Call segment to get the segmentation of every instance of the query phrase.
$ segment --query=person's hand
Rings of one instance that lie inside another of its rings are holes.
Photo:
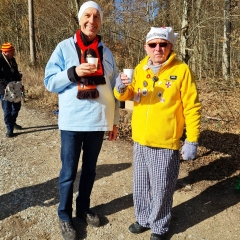
[[[81,64],[75,68],[75,70],[76,74],[80,77],[84,77],[83,76],[91,74],[97,71],[97,68],[95,64],[89,63],[83,63]]]
[[[115,125],[113,125],[113,130],[111,131],[109,131],[109,135],[108,140],[111,141],[116,140],[117,135],[118,131],[117,126]]]
[[[118,77],[116,78],[116,82],[115,86],[117,91],[120,93],[124,93],[126,89],[128,84],[129,84],[129,79],[127,75],[123,73],[120,73]]]
[[[131,83],[131,81],[125,73],[120,73],[120,78],[123,84],[127,85],[126,86],[130,83]]]
[[[186,139],[185,142],[182,148],[181,152],[183,160],[191,160],[195,158],[196,157],[198,144],[197,142],[188,142]]]

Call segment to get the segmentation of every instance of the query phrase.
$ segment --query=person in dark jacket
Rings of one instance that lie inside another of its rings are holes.
[[[5,92],[7,87],[10,82],[16,82],[21,81],[22,76],[18,69],[18,66],[14,57],[15,51],[15,50],[12,44],[8,42],[7,42],[2,45],[0,55],[0,97],[4,114],[4,120],[7,130],[6,137],[12,137],[14,136],[13,132],[14,128],[19,130],[23,128],[20,125],[16,124],[16,120],[21,107],[21,100],[16,102],[17,101],[13,101],[5,100]]]

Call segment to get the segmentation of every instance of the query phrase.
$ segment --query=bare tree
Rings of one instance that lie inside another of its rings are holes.
[[[225,0],[224,13],[224,29],[223,48],[223,53],[222,64],[222,68],[223,78],[226,80],[228,80],[230,76],[230,51],[231,33],[231,27],[230,16],[230,12],[231,0]]]
[[[188,63],[189,57],[187,46],[188,36],[188,31],[189,25],[188,21],[189,17],[189,5],[188,0],[183,0],[183,5],[182,18],[181,35],[180,48],[182,59],[184,62]]]
[[[240,4],[240,0],[210,0],[170,0],[96,0],[100,5],[104,13],[104,16],[100,33],[104,42],[113,52],[119,69],[122,70],[123,66],[134,67],[142,59],[145,54],[143,47],[147,33],[152,26],[158,27],[165,26],[169,26],[173,27],[174,31],[179,33],[179,38],[173,49],[182,56],[184,61],[188,63],[199,79],[204,77],[217,78],[220,82],[222,75],[239,77],[240,61],[239,37],[240,27],[240,13],[239,15]],[[80,5],[86,0],[60,0],[56,1],[44,0],[38,0],[34,2],[34,22],[36,57],[36,65],[44,66],[54,48],[63,39],[73,36],[79,26],[77,15]],[[28,11],[28,0],[1,0],[0,9],[0,42],[9,41],[15,45],[18,55],[22,61],[29,65],[29,59],[25,56],[30,56],[30,41],[29,37],[30,33]],[[223,36],[223,27],[225,32]]]
[[[28,0],[29,18],[29,34],[30,50],[30,61],[31,65],[35,65],[36,57],[35,41],[35,37],[34,22],[34,17],[33,4],[33,0]]]

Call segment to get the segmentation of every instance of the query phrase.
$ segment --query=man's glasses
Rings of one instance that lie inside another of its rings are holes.
[[[159,43],[159,47],[167,47],[168,43],[166,42],[159,42],[161,43],[158,42],[156,43],[152,43],[146,44],[151,48],[156,48],[156,47]]]

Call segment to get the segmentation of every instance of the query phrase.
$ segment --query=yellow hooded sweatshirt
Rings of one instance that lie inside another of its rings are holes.
[[[200,110],[201,106],[198,97],[197,89],[194,78],[188,66],[184,63],[176,58],[175,52],[172,52],[168,60],[160,68],[158,73],[154,74],[152,70],[147,66],[149,57],[148,55],[139,63],[135,69],[132,83],[128,85],[126,91],[121,94],[114,88],[114,94],[117,99],[121,101],[134,99],[134,107],[132,117],[132,139],[142,145],[146,146],[171,149],[176,150],[180,148],[180,139],[183,133],[184,127],[186,125],[186,130],[187,140],[190,142],[197,142],[200,134]],[[153,77],[158,76],[158,79],[154,84]]]

